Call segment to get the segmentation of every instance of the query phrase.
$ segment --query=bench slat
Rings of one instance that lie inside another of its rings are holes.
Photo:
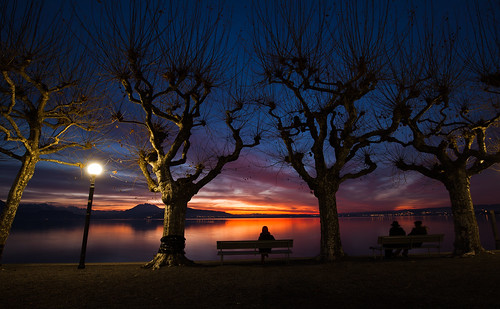
[[[257,250],[258,251],[220,251],[216,254],[219,255],[254,255],[259,254],[261,253]],[[266,252],[266,254],[291,254],[292,252],[292,250],[273,250],[270,252]]]
[[[264,248],[288,248],[293,247],[293,240],[289,239],[284,240],[265,240],[257,241],[253,240],[253,241],[248,240],[246,241],[217,241],[217,249],[241,249]]]
[[[293,239],[284,239],[280,240],[254,240],[232,241],[217,241],[217,247],[218,251],[217,255],[221,256],[221,265],[223,262],[223,255],[255,255],[260,254],[259,250],[260,248],[273,249],[271,252],[266,252],[266,254],[286,254],[288,261],[289,256],[292,252],[291,249],[293,246]]]
[[[404,236],[379,236],[378,241],[378,243],[383,245],[386,244],[409,244],[412,242],[411,241],[408,237]]]
[[[408,238],[412,240],[413,243],[418,242],[442,242],[444,237],[444,234],[434,234],[430,235],[411,235],[407,236]]]
[[[259,254],[259,252],[254,250],[250,251],[242,251],[238,250],[240,251],[220,251],[216,254],[219,255],[252,255]]]
[[[404,244],[410,243],[429,242],[442,242],[443,238],[444,238],[444,234],[432,234],[428,235],[420,235],[398,236],[379,236],[378,239],[378,243],[381,244],[395,244],[399,243]]]
[[[444,234],[430,234],[426,235],[418,235],[396,236],[379,236],[377,242],[379,246],[373,246],[369,247],[373,252],[375,257],[375,250],[382,252],[383,250],[388,249],[403,248],[416,249],[423,248],[427,249],[434,248],[440,249],[442,240],[444,239]],[[390,248],[383,246],[385,245],[391,245]],[[420,246],[414,246],[414,244],[420,244]]]

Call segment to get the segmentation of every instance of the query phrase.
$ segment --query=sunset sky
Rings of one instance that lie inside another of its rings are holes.
[[[275,168],[265,167],[267,161],[254,157],[248,153],[228,168],[218,178],[203,189],[191,201],[189,206],[193,208],[226,211],[230,213],[318,213],[317,201],[305,184],[298,178],[294,172],[284,168],[280,171]],[[361,179],[348,181],[342,185],[338,197],[338,208],[341,213],[347,212],[408,209],[449,206],[449,196],[443,185],[415,173],[408,174],[404,177],[392,175],[392,168],[380,168],[372,174]],[[22,203],[47,203],[63,206],[86,207],[88,194],[89,178],[81,169],[73,167],[65,167],[43,163],[38,166],[35,174],[23,196]],[[105,167],[105,172],[97,178],[94,199],[94,209],[105,210],[127,209],[142,203],[150,203],[163,206],[159,195],[148,192],[142,176],[138,174],[132,175],[128,170],[110,169],[111,164]],[[473,177],[471,188],[474,204],[493,204],[500,203],[499,193],[500,185],[500,171],[489,170]],[[16,172],[16,165],[2,160],[0,164],[0,200],[5,200],[12,179]]]
[[[261,149],[246,150],[238,160],[225,168],[222,174],[199,192],[191,201],[188,206],[194,208],[229,212],[233,214],[252,213],[293,213],[318,214],[317,200],[306,185],[293,170],[285,166],[276,165],[261,150],[269,145],[264,144]],[[399,175],[390,167],[379,164],[379,168],[373,173],[363,178],[343,183],[337,196],[338,209],[340,213],[368,211],[412,209],[449,206],[449,196],[442,184],[415,173]],[[91,161],[95,158],[100,158],[105,165],[103,174],[97,178],[94,199],[94,209],[105,210],[118,210],[127,209],[143,203],[149,203],[162,206],[160,195],[148,192],[144,179],[138,170],[127,165],[114,162],[112,149],[105,149],[86,158],[80,155],[83,161]],[[67,206],[86,207],[89,187],[89,178],[85,171],[75,167],[60,166],[42,162],[37,167],[35,175],[24,192],[22,203],[47,203],[59,206]],[[477,204],[500,204],[500,171],[488,170],[473,177],[471,187],[473,203]],[[0,163],[0,200],[5,201],[12,182],[19,167],[18,163],[2,157]],[[237,14],[241,14],[246,8],[241,1],[230,2],[236,4]],[[437,1],[437,7],[444,8],[447,1]],[[241,18],[238,24],[241,30],[246,26],[242,23],[245,19]],[[271,143],[280,141],[266,141]]]

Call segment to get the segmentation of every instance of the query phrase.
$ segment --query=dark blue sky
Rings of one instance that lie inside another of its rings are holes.
[[[235,213],[248,212],[296,212],[317,213],[317,200],[295,172],[284,167],[272,165],[272,161],[257,149],[245,152],[239,160],[227,167],[222,175],[203,189],[191,200],[190,207],[226,211]],[[407,174],[403,177],[394,176],[392,169],[382,166],[371,175],[344,183],[338,194],[339,212],[369,211],[449,206],[449,196],[443,185],[415,173]],[[159,195],[148,192],[143,178],[136,169],[130,169],[128,165],[117,164],[106,155],[113,157],[112,150],[120,150],[120,146],[115,145],[92,156],[101,159],[105,165],[105,173],[97,179],[94,203],[96,209],[112,209],[129,208],[142,203],[150,203],[162,205]],[[86,207],[89,181],[84,171],[78,168],[42,163],[37,168],[36,173],[25,192],[22,202],[47,203],[64,206]],[[500,181],[500,171],[489,170],[472,178],[472,197],[475,204],[491,204],[500,203],[498,192]],[[0,199],[5,200],[11,183],[17,171],[18,165],[15,161],[1,160],[0,165]],[[244,1],[228,1],[229,5],[234,6],[235,35],[249,26],[246,15],[250,6]],[[435,1],[436,14],[461,9],[471,1]],[[85,8],[92,1],[87,1],[81,6]],[[59,1],[47,1],[53,6]],[[81,160],[89,161],[80,153]]]

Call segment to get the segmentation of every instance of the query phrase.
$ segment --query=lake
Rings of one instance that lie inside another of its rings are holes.
[[[320,235],[319,218],[270,218],[194,220],[186,220],[186,256],[195,261],[210,261],[217,260],[216,240],[252,240],[257,239],[263,225],[267,225],[276,239],[294,239],[293,257],[313,257],[319,255]],[[15,224],[4,250],[3,263],[78,263],[80,254],[84,223],[83,218],[81,222],[54,223],[48,221],[30,225],[22,224]],[[162,231],[162,220],[92,220],[90,228],[87,249],[86,262],[142,262],[150,260],[158,250]],[[349,256],[370,255],[369,246],[376,244],[378,235],[387,235],[392,220],[398,220],[407,233],[412,229],[414,220],[422,220],[432,234],[445,234],[442,252],[452,251],[454,238],[452,216],[434,216],[418,217],[405,216],[401,217],[340,217],[341,238],[344,250]],[[494,249],[494,239],[491,224],[486,216],[478,216],[482,244],[487,249]],[[228,259],[239,259],[244,257],[228,257]]]

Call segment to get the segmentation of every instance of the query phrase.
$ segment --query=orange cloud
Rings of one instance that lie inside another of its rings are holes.
[[[393,209],[397,211],[404,210],[411,210],[416,209],[418,208],[414,206],[402,205],[401,206],[397,206]]]

